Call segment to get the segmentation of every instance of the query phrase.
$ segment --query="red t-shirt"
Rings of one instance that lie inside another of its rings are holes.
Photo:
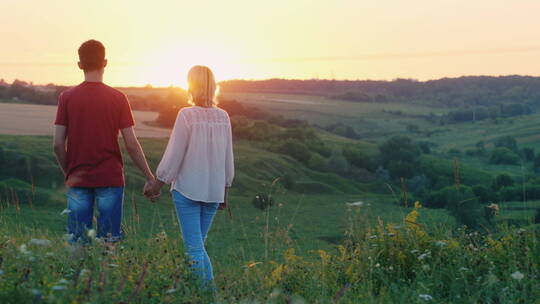
[[[84,82],[63,92],[59,96],[57,113],[55,124],[67,126],[67,162],[66,185],[73,187],[113,187],[124,186],[123,162],[118,142],[119,130],[127,127],[134,126],[134,121],[129,103],[126,96],[119,91],[100,82]]]

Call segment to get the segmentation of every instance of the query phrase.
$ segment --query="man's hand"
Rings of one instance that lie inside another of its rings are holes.
[[[157,183],[155,177],[151,179],[147,180],[145,184],[143,189],[143,193],[147,198],[153,202],[154,202],[159,199],[160,195],[161,195],[160,190],[161,187],[157,188]]]

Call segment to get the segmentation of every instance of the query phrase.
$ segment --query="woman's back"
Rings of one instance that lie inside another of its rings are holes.
[[[165,153],[157,171],[158,179],[168,183],[172,181],[172,189],[176,190],[192,200],[206,202],[223,202],[224,194],[224,188],[231,185],[234,173],[231,126],[228,114],[223,110],[217,107],[204,107],[194,106],[183,109],[179,112]]]

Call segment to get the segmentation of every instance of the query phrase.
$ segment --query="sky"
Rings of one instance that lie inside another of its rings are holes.
[[[203,64],[213,69],[218,80],[283,78],[306,79],[365,79],[388,80],[405,77],[424,80],[467,75],[507,75],[514,74],[540,76],[540,1],[536,0],[330,0],[309,0],[148,1],[1,0],[0,8],[0,77],[9,82],[20,79],[40,84],[52,83],[70,85],[82,82],[82,74],[77,65],[77,49],[84,40],[97,39],[106,44],[108,64],[104,81],[115,86],[137,86],[149,84],[156,86],[185,86],[187,72],[192,65]]]

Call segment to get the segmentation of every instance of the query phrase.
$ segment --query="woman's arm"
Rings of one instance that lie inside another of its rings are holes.
[[[179,170],[182,163],[189,140],[189,131],[182,109],[178,114],[170,137],[165,151],[156,171],[156,178],[163,183],[169,184],[176,179]]]
[[[234,156],[233,152],[232,135],[232,130],[231,125],[229,120],[229,122],[227,136],[227,142],[225,164],[226,187],[231,187],[234,177],[235,172],[234,167]]]

